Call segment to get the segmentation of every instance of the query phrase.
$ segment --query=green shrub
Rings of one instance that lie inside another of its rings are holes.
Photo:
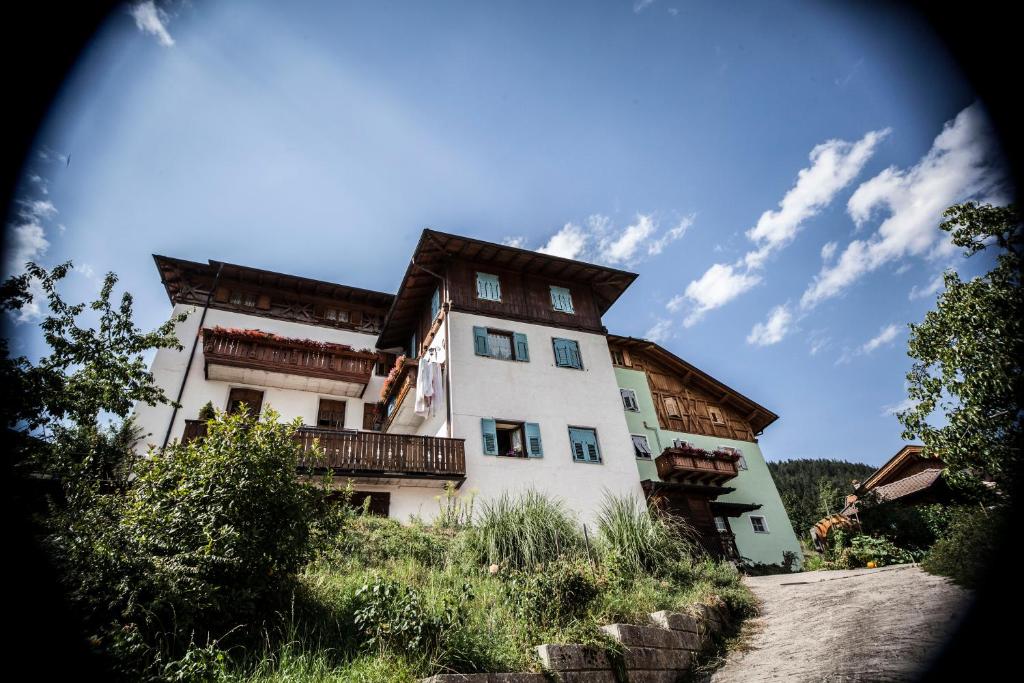
[[[893,541],[886,538],[860,534],[853,537],[850,542],[849,555],[855,566],[866,566],[869,562],[873,562],[878,566],[882,566],[915,562],[921,554],[898,547]]]
[[[349,517],[342,531],[336,538],[336,546],[328,555],[334,558],[354,562],[366,567],[380,567],[393,560],[412,559],[428,567],[440,567],[445,563],[451,544],[451,535],[421,524],[404,525],[393,519],[366,515]]]
[[[517,613],[525,619],[544,628],[563,626],[584,616],[597,596],[599,589],[594,570],[585,560],[563,558],[550,563],[538,571],[513,571],[502,577],[503,596]]]
[[[691,541],[692,531],[682,519],[648,507],[634,497],[606,494],[597,516],[597,526],[599,545],[603,563],[607,566],[611,575],[618,580],[625,580],[643,573],[662,575],[672,563],[682,557],[689,557],[696,553],[695,544]]]
[[[552,562],[562,556],[573,556],[581,552],[584,544],[580,527],[567,511],[560,500],[549,498],[531,488],[516,496],[504,492],[496,499],[483,503],[477,524],[471,528],[466,539],[472,561],[478,564],[497,564],[503,569],[523,569],[532,568]]]
[[[136,463],[136,475],[123,495],[96,495],[55,518],[60,528],[49,538],[75,600],[84,610],[98,647],[137,675],[162,659],[176,660],[194,648],[193,641],[210,643],[232,631],[235,637],[255,636],[263,623],[287,603],[296,574],[311,555],[310,524],[323,511],[324,492],[296,479],[298,447],[290,437],[296,425],[277,424],[277,415],[268,409],[263,422],[244,415],[220,415],[210,423],[207,438],[154,451]],[[234,627],[249,624],[248,631]]]
[[[1006,513],[1002,508],[985,509],[980,507],[962,507],[952,513],[945,534],[928,552],[922,562],[922,567],[930,573],[949,577],[955,582],[966,587],[975,588],[983,577],[987,566],[996,558],[999,540],[1006,537],[1001,534],[1005,525]]]

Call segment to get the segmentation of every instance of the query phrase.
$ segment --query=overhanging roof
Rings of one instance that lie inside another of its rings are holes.
[[[685,376],[690,375],[690,381],[694,381],[707,390],[724,395],[721,401],[730,403],[746,415],[755,433],[759,433],[780,417],[773,412],[696,367],[654,342],[644,339],[608,334],[608,342],[632,349],[638,349],[650,355]]]
[[[908,462],[912,460],[924,458],[924,446],[915,444],[909,444],[902,447],[892,458],[880,467],[856,487],[855,492],[861,494],[878,486]],[[936,459],[937,464],[941,465],[941,460]]]
[[[298,297],[308,296],[380,308],[390,308],[395,295],[345,285],[213,260],[203,263],[154,254],[153,257],[170,300],[173,304],[190,279],[212,280],[221,268],[221,278],[262,288],[286,290]]]
[[[594,292],[599,314],[603,315],[638,276],[634,273],[457,235],[437,231],[428,228],[423,230],[392,306],[386,316],[377,347],[384,348],[402,345],[439,283],[438,278],[429,271],[442,276],[446,260],[463,259],[504,269],[531,274],[556,280],[569,281],[589,285]]]

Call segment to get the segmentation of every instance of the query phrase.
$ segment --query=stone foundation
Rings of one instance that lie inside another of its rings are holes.
[[[602,627],[603,631],[623,646],[623,664],[629,683],[673,683],[691,668],[694,656],[708,645],[712,635],[719,633],[729,621],[729,611],[720,599],[711,604],[699,604],[682,613],[663,611],[650,614],[648,625],[613,624]],[[614,666],[600,647],[572,644],[544,644],[535,648],[544,668],[556,681],[563,683],[619,683]],[[425,679],[420,683],[541,683],[546,680],[545,674],[442,674]]]

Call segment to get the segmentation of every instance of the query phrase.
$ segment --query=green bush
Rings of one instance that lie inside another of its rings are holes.
[[[484,502],[476,525],[470,529],[467,542],[472,561],[481,564],[497,564],[503,569],[525,569],[544,565],[563,556],[574,556],[582,551],[584,540],[579,526],[567,511],[560,500],[549,498],[531,488],[516,496],[504,493],[494,500]]]
[[[976,587],[984,575],[986,567],[995,560],[1000,538],[1006,538],[1001,533],[1006,521],[1006,512],[1001,508],[986,509],[979,507],[961,507],[950,513],[944,537],[939,539],[923,558],[922,567],[930,573],[948,577],[958,584],[971,588]]]
[[[367,567],[382,566],[392,560],[412,559],[428,567],[440,567],[446,562],[451,544],[451,534],[420,524],[404,525],[393,519],[364,515],[348,518],[341,534],[336,537],[335,547],[328,553],[330,557],[352,561]]]
[[[362,635],[366,646],[381,651],[393,651],[411,654],[438,652],[442,639],[446,632],[456,629],[461,615],[456,603],[445,601],[438,609],[432,610],[420,592],[414,588],[376,575],[372,581],[360,587],[355,593],[358,606],[354,616],[356,625]],[[471,593],[463,596],[471,601]]]
[[[635,498],[605,494],[597,519],[598,545],[603,562],[615,580],[628,580],[644,573],[663,575],[675,560],[696,554],[696,547],[692,540],[692,531],[682,519],[649,508]]]
[[[599,591],[594,568],[582,559],[560,559],[548,564],[540,571],[514,571],[502,577],[503,596],[520,616],[544,628],[563,626],[584,616],[597,596]]]
[[[263,422],[244,415],[219,415],[210,423],[207,438],[154,451],[135,464],[136,475],[123,495],[96,495],[78,500],[54,518],[58,528],[49,539],[64,569],[67,584],[94,631],[94,643],[130,671],[148,670],[162,660],[174,660],[195,648],[193,642],[211,643],[231,632],[234,637],[255,636],[263,624],[288,603],[296,573],[311,556],[310,523],[323,511],[324,492],[297,479],[298,446],[290,437],[296,425],[277,424],[277,415],[268,409]]]
[[[855,566],[865,566],[870,562],[874,562],[878,567],[882,566],[915,562],[921,554],[898,547],[893,541],[886,538],[860,534],[853,537],[850,542],[849,555]]]

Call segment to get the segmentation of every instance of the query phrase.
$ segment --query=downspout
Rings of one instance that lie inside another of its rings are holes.
[[[660,433],[658,429],[649,426],[646,420],[644,420],[643,425],[646,429],[654,433],[658,448],[659,455],[663,450],[660,440]]]
[[[217,288],[224,263],[220,263],[211,288],[208,294],[199,322],[186,367],[173,408],[165,436],[161,448],[165,448],[169,441],[172,430],[193,362],[200,336],[202,332],[204,322],[213,296]]]

